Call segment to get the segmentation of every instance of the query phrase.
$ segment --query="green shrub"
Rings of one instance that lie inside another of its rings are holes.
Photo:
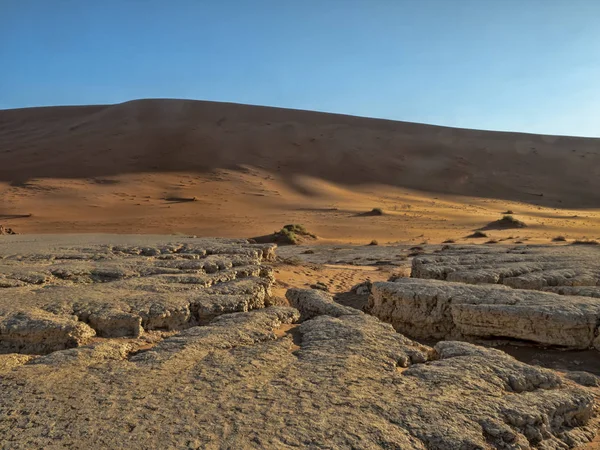
[[[484,238],[488,237],[486,233],[479,231],[475,231],[475,232],[468,236],[466,237],[469,238]]]
[[[305,237],[316,238],[316,235],[308,232],[304,226],[299,224],[287,224],[280,230],[274,233],[277,239],[281,240],[285,243],[294,245],[298,245],[300,243],[301,237]]]
[[[576,240],[570,245],[600,245],[600,244],[598,241],[594,240],[583,239],[585,240]]]

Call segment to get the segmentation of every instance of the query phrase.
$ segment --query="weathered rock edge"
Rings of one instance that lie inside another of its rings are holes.
[[[122,245],[96,245],[83,248],[60,247],[39,250],[29,247],[23,253],[2,253],[0,257],[0,353],[44,354],[87,344],[95,337],[138,337],[147,331],[174,331],[205,323],[222,314],[261,308],[268,305],[274,280],[271,269],[261,264],[264,260],[273,260],[275,245],[254,245],[238,240],[199,239],[192,242],[140,246]],[[18,245],[8,251],[19,250]]]
[[[586,389],[570,385],[551,371],[523,364],[502,352],[461,342],[440,342],[434,349],[418,344],[395,332],[391,326],[365,314],[338,308],[324,292],[292,290],[287,297],[305,313],[304,320],[296,326],[291,324],[301,319],[299,310],[285,307],[270,307],[247,312],[222,315],[205,326],[190,328],[146,351],[131,354],[129,345],[112,341],[51,353],[5,370],[0,378],[0,433],[7,448],[47,448],[59,444],[73,448],[147,448],[148,442],[159,448],[314,448],[488,449],[572,448],[592,440],[593,397]],[[277,330],[285,323],[292,333],[281,335]]]
[[[518,289],[538,290],[557,293],[563,295],[574,295],[595,297],[600,298],[600,248],[550,247],[546,246],[532,247],[497,248],[466,246],[446,247],[440,254],[415,257],[412,262],[411,278],[433,279],[474,284],[501,284]]]
[[[567,297],[549,293],[516,289],[495,285],[473,285],[435,280],[399,278],[394,282],[374,282],[366,311],[384,321],[392,324],[396,330],[414,338],[431,339],[464,339],[485,338],[489,339],[508,338],[523,340],[544,345],[553,345],[579,349],[594,347],[599,349],[600,299],[573,296]]]

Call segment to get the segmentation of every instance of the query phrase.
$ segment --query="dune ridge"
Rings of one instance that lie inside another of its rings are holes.
[[[317,216],[329,211],[381,207],[410,216],[421,206],[444,221],[463,220],[462,230],[477,224],[459,209],[486,212],[480,222],[493,218],[504,204],[547,216],[570,217],[570,211],[588,210],[590,222],[576,224],[577,235],[588,235],[596,226],[596,210],[600,205],[600,139],[470,130],[315,112],[204,101],[146,99],[111,105],[30,108],[0,111],[0,223],[35,232],[87,231],[93,217],[113,217],[111,226],[99,219],[93,231],[134,232],[145,230],[132,224],[151,215],[148,232],[172,232],[176,223],[183,230],[241,236],[254,232],[253,221],[263,217],[267,231],[280,220],[277,211],[300,210],[323,232]],[[172,192],[201,199],[178,216],[164,200]],[[197,209],[201,206],[221,209],[212,228]],[[388,216],[366,230],[376,238]],[[353,222],[335,234],[352,238]],[[246,229],[230,221],[244,217],[249,210]],[[436,204],[445,202],[450,212],[435,213]],[[13,216],[32,214],[27,220]],[[414,221],[404,227],[420,226]],[[163,211],[149,210],[150,205]]]

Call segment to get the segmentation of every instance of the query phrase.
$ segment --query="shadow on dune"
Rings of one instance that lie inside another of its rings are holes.
[[[527,224],[522,221],[515,218],[511,215],[505,215],[504,217],[498,220],[491,222],[485,226],[476,230],[477,231],[500,230],[515,229],[519,229],[526,228]]]
[[[32,214],[28,213],[30,214],[0,214],[0,220],[17,219],[23,218],[27,218],[32,217]]]
[[[479,131],[303,111],[223,103],[179,100],[139,100],[116,105],[98,106],[37,108],[0,111],[0,180],[20,187],[35,178],[97,179],[100,184],[109,177],[126,174],[166,172],[186,172],[205,173],[220,169],[248,170],[240,166],[254,167],[287,179],[291,187],[305,195],[314,195],[310,188],[294,181],[297,176],[311,177],[350,187],[358,185],[379,184],[431,192],[502,199],[565,208],[590,208],[600,206],[600,139],[544,136],[527,134]]]

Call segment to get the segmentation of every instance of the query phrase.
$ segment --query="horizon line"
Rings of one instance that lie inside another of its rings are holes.
[[[596,136],[540,133],[525,131],[520,131],[504,129],[495,129],[473,128],[454,126],[435,123],[418,122],[407,120],[392,119],[387,117],[367,116],[333,111],[329,111],[313,109],[306,109],[273,105],[258,104],[227,101],[187,98],[167,97],[147,97],[143,98],[136,98],[114,103],[72,104],[44,105],[39,105],[7,108],[0,106],[0,112],[32,109],[57,108],[98,107],[104,106],[105,107],[116,106],[130,103],[148,101],[174,101],[225,104],[232,105],[250,107],[276,109],[334,116],[340,116],[359,119],[391,122],[450,129],[455,130],[494,133],[527,135],[531,136],[560,138],[583,139],[600,139],[600,135]]]

